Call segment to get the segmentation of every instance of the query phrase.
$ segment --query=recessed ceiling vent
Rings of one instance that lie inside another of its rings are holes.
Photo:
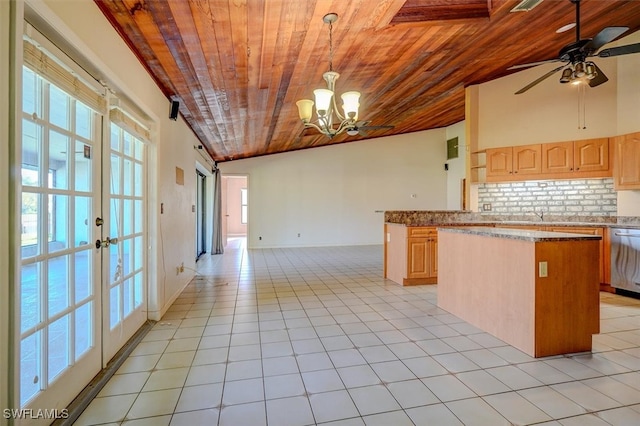
[[[522,0],[519,4],[514,7],[510,12],[526,12],[531,10],[540,4],[543,0]]]

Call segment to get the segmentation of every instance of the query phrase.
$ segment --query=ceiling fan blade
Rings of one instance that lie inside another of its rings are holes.
[[[589,84],[590,87],[595,87],[600,85],[608,81],[609,80],[607,77],[599,67],[595,64],[593,64],[596,69],[597,74],[596,75],[593,79],[589,80],[588,84]]]
[[[633,44],[605,49],[599,52],[596,56],[601,57],[606,57],[617,56],[636,53],[640,53],[640,43]]]
[[[515,65],[508,68],[506,69],[509,70],[518,69],[532,67],[543,64],[555,62],[557,62],[561,60],[557,58],[553,59],[535,62]]]
[[[372,130],[391,129],[395,127],[391,125],[379,125],[377,126],[364,126],[358,127],[358,129],[367,130]]]
[[[355,125],[356,128],[360,128],[368,125],[371,121],[357,121]]]
[[[591,53],[596,51],[606,44],[614,40],[621,35],[630,29],[627,27],[606,27],[599,32],[594,38],[583,47],[584,52]]]
[[[539,78],[535,80],[515,93],[515,94],[519,94],[523,93],[541,82],[562,69],[567,65],[563,65],[561,66],[556,68],[550,71]]]

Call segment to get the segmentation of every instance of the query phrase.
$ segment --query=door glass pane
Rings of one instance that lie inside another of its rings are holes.
[[[52,258],[48,262],[48,313],[50,318],[64,310],[69,306],[68,271],[68,256],[60,256]]]
[[[128,316],[133,310],[133,289],[132,280],[128,279],[123,283],[123,299],[124,317]]]
[[[112,150],[116,151],[120,151],[120,129],[117,125],[113,124],[111,124],[110,141],[110,146]]]
[[[143,186],[143,179],[142,164],[136,162],[134,166],[135,167],[134,174],[134,195],[138,197],[142,196]]]
[[[69,113],[70,99],[68,95],[53,85],[49,85],[50,91],[49,115],[50,115],[49,121],[53,124],[66,130],[70,129],[69,123],[70,121]]]
[[[68,167],[69,145],[69,137],[54,131],[50,131],[49,150],[49,171],[51,178],[49,184],[50,188],[64,189],[68,188],[69,171]]]
[[[120,181],[120,157],[112,153],[111,158],[111,167],[110,186],[110,190],[111,194],[118,195],[116,194],[121,194]]]
[[[39,186],[41,177],[40,174],[41,167],[40,156],[42,148],[42,127],[29,120],[24,119],[22,123],[22,185],[27,186]]]
[[[115,327],[121,320],[120,311],[120,285],[113,287],[110,291],[110,319],[109,323],[111,328]]]
[[[135,148],[135,158],[138,162],[143,160],[143,155],[144,143],[138,139],[136,139]]]
[[[69,337],[70,333],[69,326],[69,316],[68,314],[49,325],[48,330],[48,380],[50,382],[67,367],[70,363],[69,353],[70,345]]]
[[[142,304],[143,300],[143,272],[138,272],[134,277],[134,303],[136,308]]]
[[[41,303],[40,280],[40,262],[22,266],[20,271],[21,275],[20,298],[21,302],[20,306],[21,322],[21,333],[29,329],[36,326],[40,322],[41,316]]]
[[[75,191],[90,191],[92,187],[91,167],[90,162],[93,155],[93,150],[92,146],[80,141],[76,141],[75,146]]]
[[[133,169],[132,171],[133,166],[131,161],[127,159],[124,159],[123,170],[123,191],[124,195],[132,195],[133,191],[133,180],[132,182]]]
[[[36,114],[36,116],[41,117],[41,91],[40,82],[35,73],[27,68],[23,68],[23,89],[22,93],[23,105],[23,111],[29,115]]]
[[[132,267],[131,269],[132,264],[131,247],[131,239],[125,239],[122,243],[122,247],[123,267],[124,267],[123,271],[123,275],[126,276],[131,273]]]
[[[26,191],[22,193],[21,220],[21,256],[23,259],[40,254],[41,248],[39,242],[40,205],[41,198],[39,194],[31,193]]]
[[[75,275],[73,284],[74,286],[75,302],[79,303],[83,301],[87,298],[92,295],[92,269],[91,265],[92,251],[94,249],[90,249],[75,253]]]
[[[124,146],[122,151],[124,155],[132,157],[133,155],[133,138],[131,134],[127,132],[123,132],[123,140]]]
[[[120,200],[116,198],[112,198],[110,201],[110,228],[112,235],[110,236],[121,236],[121,232],[118,232],[121,230],[120,225],[120,220],[119,216],[120,210]]]
[[[120,257],[118,246],[112,243],[109,247],[109,264],[110,270],[109,281],[112,285],[122,279],[122,260]],[[122,240],[118,241],[118,245],[122,245]]]
[[[141,233],[143,230],[142,226],[143,220],[143,204],[141,200],[136,200],[135,203],[134,221],[135,223],[134,229],[134,233]]]
[[[76,114],[75,118],[76,128],[76,134],[82,137],[87,139],[91,139],[92,125],[92,119],[93,115],[91,110],[86,106],[80,102],[76,102]]]
[[[50,216],[49,227],[49,252],[53,253],[60,250],[68,248],[69,234],[68,222],[69,218],[69,214],[68,203],[69,197],[65,195],[49,195],[49,212]]]
[[[133,217],[132,212],[133,201],[126,198],[123,202],[123,214],[122,235],[125,236],[132,234],[133,221]]]
[[[93,228],[90,224],[91,224],[92,213],[91,208],[92,199],[88,197],[75,196],[75,201],[74,218],[73,222],[74,226],[74,238],[75,242],[74,246],[76,247],[85,245],[92,241],[91,232]]]
[[[143,253],[144,253],[143,241],[142,237],[137,237],[133,240],[135,241],[134,248],[134,264],[133,268],[135,272],[136,271],[142,268]]]
[[[92,302],[89,302],[76,309],[75,314],[75,359],[77,360],[81,356],[93,345],[92,338],[91,319],[93,315]]]
[[[41,364],[42,354],[41,350],[42,346],[41,344],[42,332],[38,331],[22,339],[20,351],[21,355],[20,364],[20,400],[22,406],[39,391],[41,387]]]

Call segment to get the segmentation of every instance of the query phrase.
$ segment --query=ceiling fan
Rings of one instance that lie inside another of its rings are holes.
[[[357,121],[354,126],[347,128],[346,133],[349,135],[353,136],[357,135],[366,136],[368,135],[367,131],[387,129],[391,129],[395,127],[391,125],[383,125],[371,126],[368,124],[372,121]]]
[[[640,52],[640,43],[605,49],[597,51],[602,47],[625,33],[630,28],[617,26],[604,28],[593,38],[580,39],[580,0],[568,0],[576,6],[576,41],[565,46],[560,51],[557,58],[536,62],[511,66],[508,70],[530,67],[553,62],[563,62],[564,64],[550,71],[521,89],[514,94],[520,94],[525,92],[557,72],[563,70],[560,79],[560,83],[586,83],[591,87],[595,87],[608,81],[607,77],[597,65],[588,59],[592,57],[600,57],[600,58],[630,54]]]

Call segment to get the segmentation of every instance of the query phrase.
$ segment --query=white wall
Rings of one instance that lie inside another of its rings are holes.
[[[640,131],[640,53],[612,58],[595,58],[594,60],[609,78],[608,82],[595,88],[586,88],[586,129],[579,128],[579,104],[578,93],[575,86],[559,83],[559,73],[519,95],[513,93],[555,67],[556,63],[544,65],[521,71],[506,77],[479,85],[478,109],[479,113],[478,149],[506,146],[606,137]],[[640,216],[640,191],[618,191],[618,216]],[[622,45],[640,42],[640,32],[624,38],[612,45]]]
[[[429,131],[341,144],[262,157],[221,163],[220,168],[223,174],[249,174],[249,207],[248,246],[254,247],[311,246],[365,244],[382,244],[383,214],[376,211],[393,210],[430,210],[447,208],[447,174],[443,166],[446,160],[446,129],[438,129]]]
[[[158,319],[193,276],[195,265],[195,215],[192,211],[196,196],[194,167],[200,155],[193,147],[200,144],[181,117],[176,122],[168,119],[169,101],[162,93],[148,73],[102,14],[94,2],[79,0],[58,1],[52,0],[28,0],[33,8],[56,32],[54,38],[61,38],[74,49],[81,53],[82,57],[78,59],[99,75],[119,97],[127,98],[141,110],[152,122],[152,143],[149,149],[149,236],[150,293],[149,316],[153,319]],[[184,185],[176,185],[176,166],[184,170]],[[185,273],[176,276],[176,267],[184,262]],[[160,214],[160,203],[164,203],[164,214]]]

